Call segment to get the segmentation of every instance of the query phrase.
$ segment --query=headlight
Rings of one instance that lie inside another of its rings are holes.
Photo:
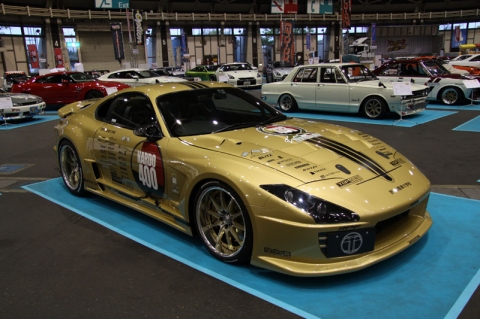
[[[261,78],[262,76],[262,74],[261,73],[257,73],[257,78]]]
[[[229,79],[235,79],[235,77],[229,74],[227,74]]]
[[[352,222],[357,222],[361,219],[357,214],[337,205],[294,188],[283,184],[281,185],[260,185],[261,188],[281,199],[295,206],[300,210],[311,216],[317,224],[326,224]]]
[[[281,76],[280,72],[276,71],[274,71],[275,76]]]

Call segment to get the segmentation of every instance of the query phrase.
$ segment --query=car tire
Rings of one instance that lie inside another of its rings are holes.
[[[248,263],[251,258],[253,243],[253,232],[249,216],[244,204],[240,198],[233,189],[224,183],[217,181],[209,181],[202,185],[196,195],[194,204],[195,224],[196,230],[207,250],[216,258],[224,262],[236,264]]]
[[[86,100],[96,98],[101,98],[105,96],[101,93],[102,92],[95,90],[93,90],[86,93],[85,98]]]
[[[209,78],[210,81],[217,81],[217,79],[216,75],[210,75]]]
[[[368,118],[373,119],[380,119],[384,118],[387,113],[387,107],[386,103],[382,98],[378,97],[369,97],[363,102],[362,107],[363,114]]]
[[[75,148],[71,142],[67,141],[62,141],[58,149],[58,160],[60,172],[65,185],[67,187],[68,191],[77,196],[82,196],[86,194],[86,191],[84,187],[84,181],[83,170],[80,158]]]
[[[297,110],[298,108],[297,102],[296,101],[292,95],[288,94],[285,94],[281,95],[278,101],[278,105],[282,112],[293,112]]]
[[[440,93],[439,94],[439,100],[443,102],[444,104],[448,105],[452,105],[459,104],[464,98],[462,93],[461,90],[455,87],[447,87],[443,89],[442,89]]]

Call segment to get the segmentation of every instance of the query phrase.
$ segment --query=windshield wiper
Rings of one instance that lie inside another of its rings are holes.
[[[257,127],[260,126],[264,126],[264,125],[283,120],[284,120],[288,117],[285,115],[280,113],[266,120],[261,122],[256,125]]]
[[[220,129],[213,132],[213,133],[217,133],[229,130],[242,128],[251,127],[257,124],[257,122],[239,122],[241,123],[236,123],[228,125]]]

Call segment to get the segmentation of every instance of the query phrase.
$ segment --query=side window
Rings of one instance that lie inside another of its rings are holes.
[[[43,83],[61,83],[62,81],[62,76],[60,75],[55,75],[51,76],[45,77],[45,81],[44,79]]]
[[[478,56],[473,57],[470,61],[480,61],[480,55],[476,55]]]
[[[156,119],[154,111],[149,99],[145,96],[137,93],[126,94],[117,96],[106,103],[97,109],[96,119],[133,130],[136,126],[143,125],[154,123]]]
[[[313,83],[317,82],[317,78],[318,68],[314,67],[306,67],[299,70],[299,71],[293,79],[293,82],[312,83]]]
[[[321,75],[320,82],[323,83],[336,83],[335,77],[335,73],[333,68],[328,67],[323,67],[321,70]]]
[[[395,76],[402,75],[400,69],[400,65],[398,64],[389,64],[381,73],[381,75],[388,76]]]

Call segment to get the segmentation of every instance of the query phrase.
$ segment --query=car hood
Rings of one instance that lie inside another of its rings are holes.
[[[372,81],[351,82],[350,81],[350,85],[355,86],[377,88],[381,87],[380,82],[388,89],[393,91],[393,82],[388,81],[376,80],[370,80]],[[412,91],[424,90],[426,88],[425,85],[421,84],[416,84],[412,83],[410,84]]]
[[[260,127],[192,137],[181,138],[192,145],[212,151],[229,154],[279,171],[296,179],[301,183],[307,183],[330,180],[333,184],[358,182],[379,179],[392,183],[399,174],[407,175],[405,168],[415,170],[413,165],[395,150],[381,141],[371,136],[355,130],[351,130],[343,127],[298,119],[291,119],[286,121]]]
[[[240,70],[238,71],[225,71],[224,74],[228,74],[233,76],[236,77],[256,77],[258,72],[254,70]]]
[[[37,103],[42,101],[42,99],[38,96],[26,93],[2,93],[1,92],[0,97],[11,97],[12,101],[15,103],[24,103],[33,102]]]

